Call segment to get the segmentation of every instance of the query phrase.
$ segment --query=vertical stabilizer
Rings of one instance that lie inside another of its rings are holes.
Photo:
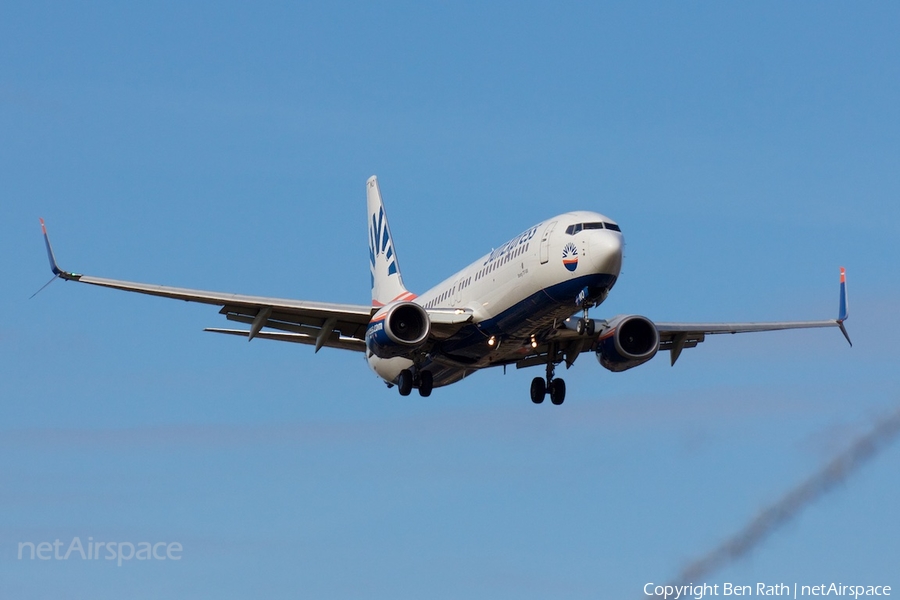
[[[417,297],[408,291],[403,284],[398,261],[382,200],[377,178],[373,176],[367,180],[367,201],[370,266],[372,278],[372,306],[381,306],[396,300],[410,300]]]

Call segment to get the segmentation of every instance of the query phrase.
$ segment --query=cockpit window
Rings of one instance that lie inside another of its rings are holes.
[[[583,230],[607,229],[613,231],[622,232],[619,226],[613,223],[605,222],[591,222],[589,223],[583,223],[572,225],[566,228],[566,233],[573,236]]]

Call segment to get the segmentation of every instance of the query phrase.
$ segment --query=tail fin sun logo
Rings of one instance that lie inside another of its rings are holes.
[[[383,207],[379,207],[378,215],[373,214],[371,223],[369,227],[369,240],[370,262],[373,272],[376,266],[376,257],[383,253],[385,254],[385,259],[389,262],[387,275],[397,274],[396,258],[395,258],[391,239],[384,215]]]
[[[578,262],[578,254],[577,247],[571,242],[564,247],[562,255],[563,263],[567,270],[573,272],[576,270]]]

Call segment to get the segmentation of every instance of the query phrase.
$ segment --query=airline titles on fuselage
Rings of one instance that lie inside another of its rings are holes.
[[[509,253],[511,253],[518,247],[525,244],[533,238],[539,228],[539,224],[517,236],[493,251],[489,254],[486,260],[483,264],[486,266],[490,263]]]
[[[499,247],[491,251],[483,263],[483,268],[474,274],[474,281],[479,280],[503,264],[527,251],[530,246],[530,241],[536,234],[542,224],[538,224],[515,237]],[[451,287],[424,305],[427,308],[432,308],[447,300],[456,293],[457,289],[461,290],[471,285],[473,278],[471,275],[456,283]],[[527,270],[517,276],[522,276]]]

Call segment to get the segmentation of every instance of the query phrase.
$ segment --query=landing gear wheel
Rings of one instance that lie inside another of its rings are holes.
[[[557,405],[561,405],[564,401],[566,392],[566,388],[564,380],[560,379],[553,379],[550,384],[549,389],[552,404]]]
[[[581,335],[593,336],[595,331],[595,322],[591,319],[587,319],[579,318],[576,323],[576,334]]]
[[[540,377],[537,377],[532,380],[530,391],[531,399],[533,403],[538,404],[542,403],[546,394],[546,385],[544,379]]]
[[[433,374],[429,371],[422,371],[419,375],[419,383],[418,388],[420,396],[427,397],[431,394],[433,387]]]
[[[410,370],[404,368],[399,374],[397,383],[399,392],[401,396],[408,396],[411,392],[413,385],[413,376]]]

